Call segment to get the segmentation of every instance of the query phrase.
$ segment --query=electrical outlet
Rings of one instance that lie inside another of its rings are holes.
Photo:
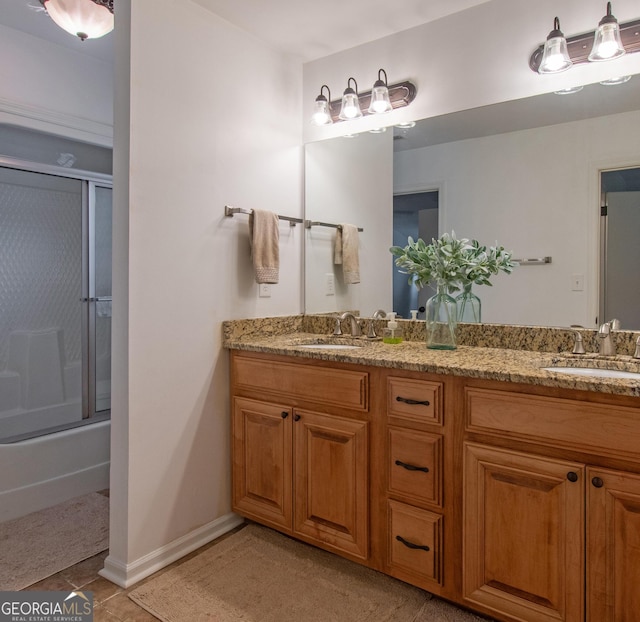
[[[571,278],[571,287],[572,291],[584,291],[584,275],[580,274],[573,274]]]
[[[264,298],[272,297],[271,296],[271,285],[267,283],[263,283],[259,284],[259,297]]]
[[[325,296],[335,296],[335,278],[333,273],[325,273]]]

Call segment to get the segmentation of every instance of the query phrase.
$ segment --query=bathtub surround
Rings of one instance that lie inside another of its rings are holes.
[[[105,494],[91,493],[67,501],[61,504],[0,524],[0,591],[20,590],[57,572],[106,550],[108,546],[109,500]]]

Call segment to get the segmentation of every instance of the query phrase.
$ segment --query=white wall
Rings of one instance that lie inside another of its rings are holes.
[[[491,287],[480,287],[476,293],[482,298],[482,321],[521,324],[594,326],[598,308],[598,242],[599,210],[598,181],[600,169],[639,164],[640,111],[457,142],[396,153],[394,163],[394,191],[439,183],[444,189],[440,196],[440,232],[455,230],[459,237],[475,238],[488,245],[498,243],[513,251],[515,257],[553,257],[550,265],[517,267],[511,275],[499,275]],[[585,276],[585,290],[573,292],[571,285],[575,274]]]
[[[272,50],[195,3],[182,0],[139,0],[116,10],[116,32],[130,40],[130,63],[125,40],[116,44],[116,113],[114,232],[119,259],[114,262],[114,341],[111,551],[103,574],[122,584],[131,583],[228,527],[230,518],[230,444],[227,352],[221,349],[221,322],[226,319],[300,313],[301,309],[301,251],[303,228],[282,224],[280,284],[272,286],[272,298],[258,298],[250,266],[247,216],[223,217],[224,205],[268,209],[296,217],[302,217],[302,165],[300,97],[302,73],[300,62]]]
[[[493,0],[467,10],[306,64],[304,70],[303,107],[305,118],[310,118],[314,102],[322,84],[330,86],[333,100],[340,98],[349,77],[355,77],[362,92],[370,89],[381,67],[386,70],[390,84],[409,79],[417,85],[418,91],[415,101],[409,106],[389,113],[382,119],[372,117],[320,127],[305,123],[305,142],[371,129],[382,122],[387,125],[529,96],[622,75],[640,73],[640,54],[631,54],[610,63],[592,63],[575,67],[561,74],[541,76],[528,68],[529,56],[546,38],[553,25],[553,18],[558,15],[566,37],[594,29],[606,10],[605,1],[565,0],[561,3],[553,0]],[[613,6],[614,15],[622,22],[638,18],[638,0],[616,0]]]
[[[363,317],[369,317],[379,308],[391,311],[392,301],[390,288],[377,288],[377,284],[390,282],[392,277],[392,255],[379,253],[381,248],[389,248],[392,244],[392,196],[393,174],[392,132],[378,134],[365,133],[355,138],[339,138],[334,141],[323,141],[307,145],[305,152],[305,211],[307,219],[337,224],[346,222],[364,229],[359,235],[360,284],[344,284],[342,265],[334,265],[335,229],[318,226],[306,230],[305,257],[305,309],[307,313],[320,313],[350,310],[359,310]],[[327,297],[325,289],[326,274],[334,275],[335,295]]]
[[[113,68],[111,64],[7,27],[0,25],[0,57],[3,61],[0,65],[0,123],[9,123],[104,146],[111,146],[113,134]]]

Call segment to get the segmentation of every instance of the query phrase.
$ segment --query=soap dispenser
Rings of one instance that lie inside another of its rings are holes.
[[[403,342],[402,329],[398,325],[395,312],[391,312],[387,314],[389,319],[387,327],[383,329],[383,343],[393,344],[397,344]]]

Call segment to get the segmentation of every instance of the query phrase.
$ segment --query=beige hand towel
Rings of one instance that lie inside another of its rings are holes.
[[[267,211],[254,209],[249,218],[250,239],[252,258],[255,274],[256,283],[279,283],[279,222],[277,214]]]
[[[348,224],[341,224],[337,230],[335,243],[334,260],[334,264],[342,264],[343,268],[343,276],[345,284],[355,284],[360,283],[359,260],[359,242],[358,229],[356,226]]]

